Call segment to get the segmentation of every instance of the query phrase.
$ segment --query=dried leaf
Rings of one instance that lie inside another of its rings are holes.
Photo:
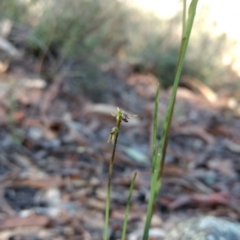
[[[50,221],[50,219],[48,217],[44,216],[39,216],[36,215],[25,218],[19,217],[12,217],[1,219],[0,220],[0,229],[2,230],[10,228],[25,227],[33,227],[31,226],[37,227],[35,226],[41,227],[45,227]]]

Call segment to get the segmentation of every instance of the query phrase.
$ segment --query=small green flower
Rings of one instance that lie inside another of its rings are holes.
[[[117,124],[119,124],[122,122],[120,121],[129,122],[127,121],[131,118],[129,117],[137,117],[137,115],[133,115],[127,114],[122,110],[117,107],[117,114],[112,114],[116,120]]]
[[[116,114],[112,113],[112,115],[116,120],[117,125],[121,123],[122,119],[122,116],[124,112],[120,109],[117,107],[117,113]]]

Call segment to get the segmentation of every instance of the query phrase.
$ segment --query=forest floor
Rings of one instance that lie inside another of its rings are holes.
[[[59,74],[50,80],[39,77],[26,63],[11,65],[8,71],[0,74],[0,240],[63,240],[67,239],[100,240],[103,232],[108,165],[112,149],[111,143],[107,143],[108,136],[115,123],[111,113],[115,113],[118,107],[132,114],[137,114],[138,118],[131,118],[128,123],[124,123],[120,133],[113,176],[110,230],[111,240],[120,238],[129,185],[134,172],[138,172],[134,189],[129,218],[128,233],[128,240],[136,240],[141,237],[149,193],[149,183],[151,171],[151,152],[152,118],[157,80],[152,74],[136,73],[129,74],[123,80],[105,72],[108,79],[103,81],[105,75],[88,80],[93,90],[84,90],[78,83],[79,79]],[[235,221],[240,221],[240,114],[238,102],[223,92],[215,93],[205,86],[196,84],[194,79],[187,79],[188,88],[179,87],[164,170],[163,186],[158,198],[150,232],[151,239],[164,239],[169,228],[179,221],[197,215],[210,215],[219,216]],[[170,90],[161,90],[159,106],[160,124],[162,124],[168,103]],[[94,89],[102,81],[102,88]],[[161,128],[159,128],[159,139],[161,135]]]

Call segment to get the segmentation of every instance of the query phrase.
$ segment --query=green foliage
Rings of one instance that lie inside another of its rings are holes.
[[[224,73],[228,72],[230,75],[231,69],[227,69],[227,67],[223,66],[222,60],[229,48],[230,40],[228,40],[225,34],[214,33],[213,35],[209,34],[206,29],[198,28],[198,33],[201,37],[197,36],[193,36],[193,40],[189,47],[189,52],[187,56],[185,67],[183,72],[184,74],[193,76],[198,79],[204,82],[211,84],[217,83]],[[207,25],[203,24],[205,27]],[[231,45],[233,46],[233,42]]]
[[[105,0],[101,1],[89,0],[70,0],[68,1],[55,1],[48,7],[44,10],[42,15],[39,19],[37,24],[34,28],[32,34],[41,41],[53,51],[65,57],[73,56],[77,56],[82,59],[91,59],[105,61],[116,54],[121,47],[126,41],[126,37],[124,33],[127,24],[125,15],[126,13],[124,6],[117,1],[113,1]],[[34,41],[30,44],[34,45]]]
[[[132,179],[131,184],[129,190],[129,194],[128,198],[127,203],[125,214],[123,225],[122,233],[121,236],[121,240],[125,240],[126,238],[126,232],[127,228],[128,218],[130,207],[131,199],[134,186],[137,174],[138,173],[135,173]]]
[[[1,0],[0,3],[0,20],[8,18],[13,20],[16,22],[24,22],[26,18],[25,18],[27,11],[27,6],[23,2],[15,0],[10,0],[4,1],[6,0]]]
[[[174,73],[176,69],[179,45],[178,39],[180,39],[181,31],[181,16],[180,12],[170,19],[161,19],[160,17],[145,13],[125,3],[125,1],[111,0],[70,0],[66,1],[52,0],[13,0],[3,1],[0,2],[0,18],[10,18],[17,22],[25,23],[32,26],[30,33],[28,33],[28,51],[38,56],[48,56],[52,55],[58,58],[65,59],[73,58],[95,63],[99,64],[104,63],[116,58],[121,61],[140,65],[152,72],[158,77],[162,86],[167,87],[173,84]],[[190,75],[200,80],[208,83],[220,81],[223,76],[223,72],[227,72],[227,67],[223,66],[222,61],[223,56],[229,49],[229,44],[231,44],[225,35],[214,32],[214,26],[209,26],[209,22],[206,19],[207,13],[205,8],[199,12],[196,24],[197,30],[192,39],[183,69],[183,74]]]
[[[176,72],[174,80],[173,88],[171,94],[170,100],[164,122],[163,127],[161,139],[159,145],[153,138],[153,151],[151,183],[150,191],[150,195],[148,203],[147,215],[144,229],[143,240],[147,240],[150,227],[151,220],[153,208],[162,183],[162,175],[164,164],[166,151],[168,142],[168,138],[170,130],[174,108],[177,90],[179,82],[188,45],[195,16],[198,0],[192,0],[189,8],[188,15],[188,19],[183,18],[182,26],[183,26],[182,36],[180,50],[178,59]],[[153,134],[156,138],[157,124],[157,104],[155,101],[154,118],[154,125]],[[159,95],[159,88],[156,94],[156,101],[158,101]],[[184,4],[184,14],[186,11],[186,4]]]
[[[129,33],[129,45],[127,48],[127,55],[131,62],[135,62],[154,73],[159,79],[162,85],[165,87],[172,85],[177,64],[177,59],[179,51],[179,44],[178,40],[180,39],[180,14],[178,14],[171,19],[165,20],[159,18],[155,16],[149,16],[147,15],[140,18],[131,19],[131,23],[135,23],[130,27],[135,29],[135,31]]]

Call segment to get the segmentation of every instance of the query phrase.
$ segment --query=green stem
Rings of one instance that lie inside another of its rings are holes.
[[[147,215],[144,229],[143,240],[148,240],[148,234],[150,226],[153,209],[154,203],[158,192],[159,192],[161,185],[162,174],[165,157],[168,139],[169,131],[170,133],[170,128],[174,107],[176,96],[178,86],[180,77],[187,48],[190,36],[195,15],[197,6],[198,0],[192,0],[189,9],[188,16],[188,20],[183,23],[187,22],[186,23],[185,29],[183,33],[180,50],[177,66],[177,70],[175,76],[173,87],[164,123],[162,134],[156,159],[154,161],[154,166],[152,169],[151,184],[150,191],[150,195],[148,204]]]
[[[121,123],[121,118],[117,121],[117,125],[118,131],[115,136],[114,140],[114,144],[111,159],[109,165],[108,181],[107,192],[107,198],[106,202],[105,217],[104,234],[104,240],[108,240],[109,222],[110,205],[111,191],[111,184],[113,168],[115,155],[117,143],[118,135]]]
[[[159,99],[160,85],[158,85],[158,86],[155,97],[154,112],[153,120],[153,124],[152,145],[152,168],[154,168],[157,155],[157,138],[158,122],[158,107]]]
[[[132,193],[136,178],[137,174],[138,173],[135,173],[133,178],[131,182],[129,193],[126,209],[125,214],[124,220],[122,233],[121,240],[125,240],[126,238],[126,234],[127,224],[129,212],[131,199]]]
[[[186,26],[186,14],[187,4],[187,0],[183,0],[183,8],[182,23],[182,37],[183,37],[185,32]]]

